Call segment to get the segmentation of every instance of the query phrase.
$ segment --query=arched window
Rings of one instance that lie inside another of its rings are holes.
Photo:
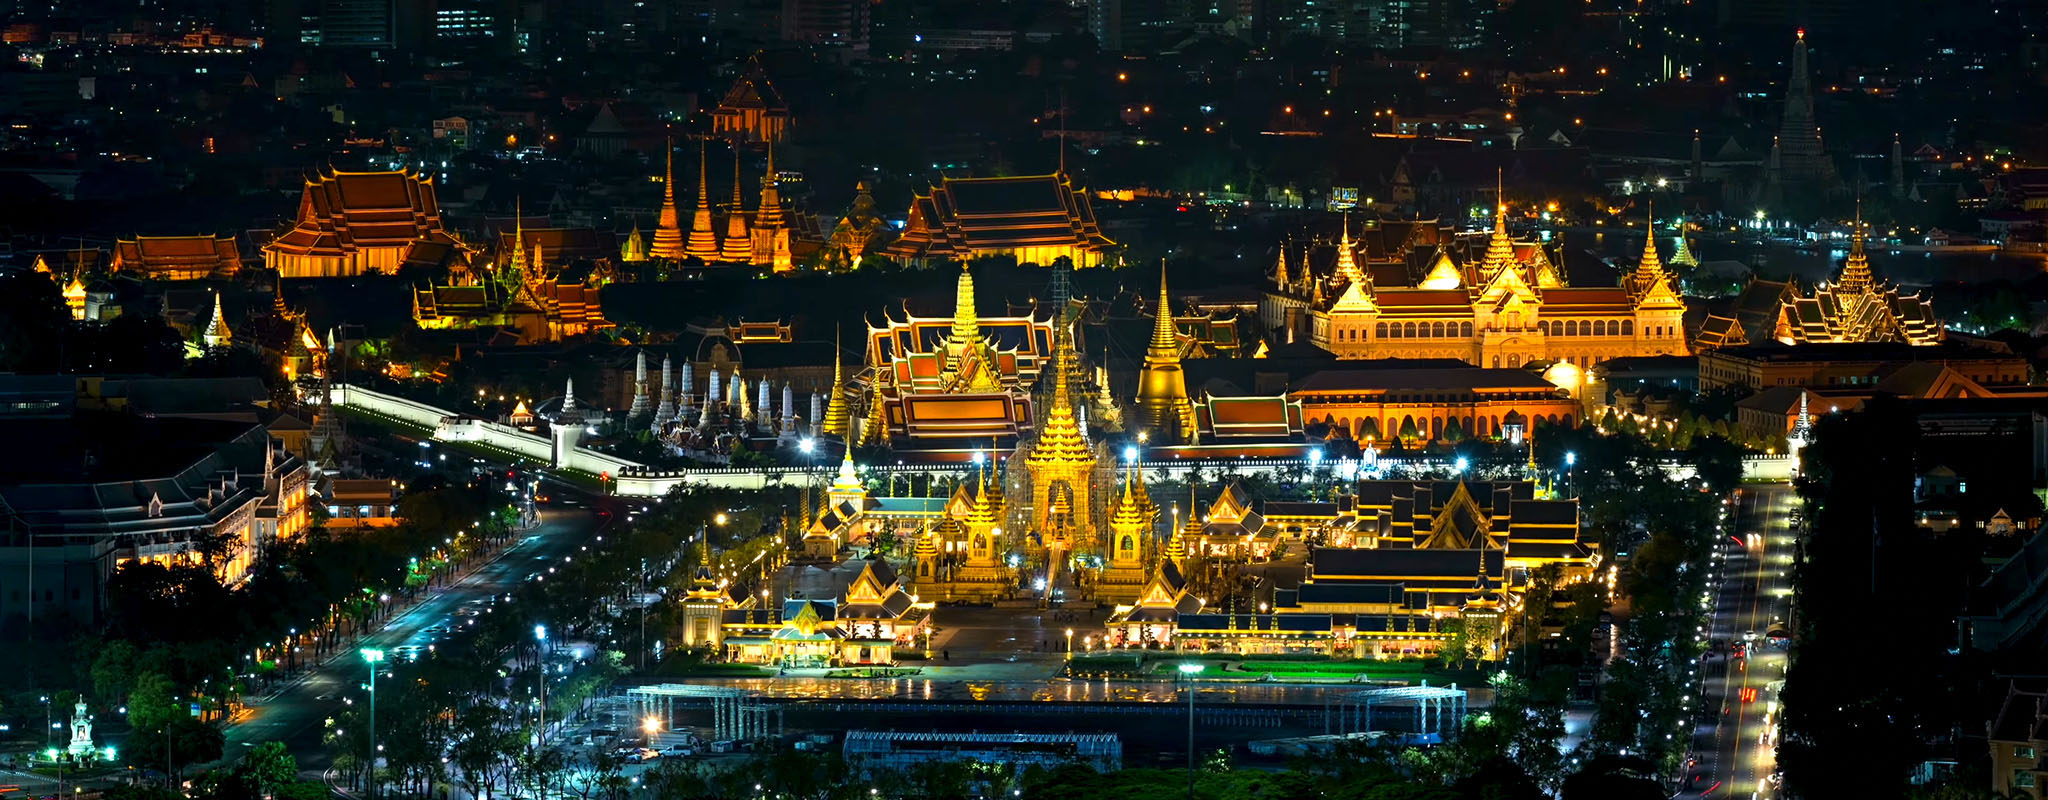
[[[1418,335],[1416,323],[1411,322],[1405,324],[1405,335],[1409,338],[1416,338]]]
[[[1445,324],[1441,322],[1433,323],[1432,330],[1432,334],[1434,337],[1441,338],[1446,335],[1446,331]]]
[[[1633,336],[1633,320],[1623,320],[1621,323],[1622,329],[1621,334],[1625,336]]]
[[[1473,326],[1471,322],[1464,322],[1460,324],[1460,335],[1466,338],[1470,338],[1473,334]]]
[[[1568,336],[1574,336],[1578,335],[1578,321],[1573,320],[1565,322],[1565,328],[1564,333]]]
[[[1547,335],[1549,332],[1549,326],[1547,321],[1539,321],[1537,325],[1538,331],[1539,333]]]
[[[1598,320],[1593,323],[1593,335],[1598,336],[1603,336],[1607,335],[1607,322],[1604,320]]]
[[[1387,327],[1386,323],[1382,322],[1375,325],[1375,337],[1384,338],[1387,336]]]

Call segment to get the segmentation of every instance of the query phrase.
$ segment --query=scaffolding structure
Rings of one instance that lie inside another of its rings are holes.
[[[675,709],[679,704],[690,706],[709,705],[713,723],[713,740],[747,741],[780,736],[783,730],[781,710],[765,703],[759,694],[743,689],[670,683],[637,687],[627,690],[627,696],[636,706],[636,717],[655,716],[664,730],[672,729]]]
[[[1447,687],[1414,686],[1366,690],[1343,695],[1333,717],[1325,717],[1325,733],[1346,734],[1370,732],[1374,730],[1376,710],[1388,707],[1411,710],[1414,716],[1416,734],[1441,738],[1446,731],[1446,713],[1448,709],[1448,731],[1455,734],[1466,713],[1467,693],[1453,684]]]

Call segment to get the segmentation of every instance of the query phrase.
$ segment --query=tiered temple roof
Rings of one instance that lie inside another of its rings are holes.
[[[1917,294],[1901,294],[1898,289],[1877,279],[1871,269],[1865,249],[1863,228],[1859,218],[1848,257],[1835,283],[1805,295],[1794,285],[1782,304],[1776,337],[1785,343],[1903,342],[1916,345],[1932,345],[1941,342],[1946,334],[1942,322],[1934,316],[1931,306]]]
[[[232,276],[241,266],[240,254],[234,237],[197,236],[139,236],[133,239],[121,239],[116,242],[111,270],[141,273],[145,277],[164,279],[191,279]]]
[[[294,224],[265,247],[271,265],[290,277],[352,275],[370,268],[394,267],[405,258],[402,252],[419,242],[448,242],[453,240],[445,229],[430,176],[408,170],[400,171],[364,172],[325,171],[307,179]],[[371,249],[393,251],[388,257],[364,258]]]
[[[1071,258],[1077,267],[1095,266],[1116,243],[1102,233],[1086,194],[1074,188],[1066,174],[1000,178],[948,179],[912,201],[908,224],[901,237],[884,252],[901,259],[965,261],[980,254],[1012,254],[1025,263],[1048,263],[1061,256]]]

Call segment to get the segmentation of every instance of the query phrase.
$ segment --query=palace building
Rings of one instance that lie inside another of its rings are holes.
[[[431,177],[409,170],[383,172],[346,172],[327,170],[307,179],[294,223],[263,248],[266,266],[286,278],[350,277],[370,272],[393,273],[413,257],[414,247],[425,243],[444,245],[456,242],[443,225]]]
[[[1058,172],[1048,175],[995,178],[944,179],[941,184],[913,198],[906,227],[899,238],[883,251],[890,257],[915,263],[964,262],[983,256],[1011,256],[1021,263],[1046,265],[1067,257],[1077,269],[1104,264],[1117,244],[1102,233],[1086,193],[1075,188],[1067,174]]]
[[[242,265],[238,247],[234,237],[198,236],[144,236],[117,240],[109,269],[117,272],[126,271],[145,278],[165,280],[190,280],[208,278],[232,278]]]
[[[1388,441],[1397,437],[1410,446],[1436,441],[1455,441],[1467,438],[1505,438],[1510,425],[1525,431],[1537,421],[1574,427],[1581,417],[1580,403],[1546,378],[1528,370],[1469,367],[1443,368],[1334,369],[1318,371],[1296,382],[1287,393],[1309,419],[1346,431],[1358,442]]]
[[[1355,657],[1401,657],[1433,653],[1455,634],[1454,620],[1484,632],[1477,640],[1488,657],[1498,657],[1501,637],[1519,621],[1524,596],[1542,572],[1554,570],[1559,586],[1592,579],[1602,562],[1597,546],[1580,539],[1577,500],[1541,499],[1533,482],[1367,481],[1326,503],[1266,503],[1259,511],[1233,486],[1218,497],[1205,522],[1193,521],[1168,549],[1175,563],[1174,577],[1196,571],[1205,559],[1254,559],[1275,540],[1319,538],[1330,545],[1310,547],[1307,572],[1295,587],[1273,587],[1270,610],[1218,609],[1190,596],[1186,584],[1156,578],[1134,604],[1119,606],[1106,625],[1111,647],[1170,647],[1181,650],[1250,653],[1308,652]]]
[[[1931,305],[1918,294],[1905,294],[1874,276],[1866,251],[1864,226],[1858,215],[1848,257],[1835,281],[1808,292],[1793,283],[1751,282],[1728,315],[1710,315],[1703,323],[1696,341],[1703,350],[1763,343],[1752,338],[1751,331],[1759,326],[1742,315],[1741,310],[1777,300],[1776,315],[1766,335],[1782,344],[1832,344],[1890,342],[1921,346],[1939,345],[1945,338],[1944,324],[1934,316]]]
[[[1338,239],[1333,269],[1322,275],[1303,265],[1296,276],[1284,248],[1266,301],[1261,304],[1265,323],[1291,339],[1299,337],[1342,358],[1455,358],[1483,367],[1515,367],[1539,361],[1569,362],[1582,369],[1615,357],[1688,353],[1682,319],[1685,309],[1659,259],[1653,237],[1647,241],[1640,265],[1619,287],[1571,287],[1541,246],[1513,242],[1502,206],[1482,258],[1461,262],[1440,245],[1433,253],[1415,246],[1413,239],[1433,226],[1411,225],[1393,257],[1368,269],[1361,265],[1348,221]],[[1428,255],[1420,271],[1406,255],[1419,251]]]

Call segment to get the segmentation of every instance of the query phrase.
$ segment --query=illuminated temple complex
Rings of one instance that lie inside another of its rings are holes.
[[[908,214],[908,222],[900,237],[882,252],[892,258],[915,263],[962,262],[985,256],[1011,256],[1021,263],[1047,265],[1066,257],[1077,269],[1104,264],[1116,244],[1102,233],[1086,194],[1073,186],[1068,175],[1058,172],[1048,175],[995,178],[946,179],[926,193],[914,196]]]
[[[448,270],[442,279],[422,279],[413,289],[413,317],[416,324],[425,329],[501,328],[515,331],[526,342],[555,341],[612,327],[601,311],[600,290],[610,266],[611,242],[593,230],[568,228],[524,229],[522,216],[513,229],[498,237],[497,257],[472,266],[466,259]]]
[[[1847,259],[1835,281],[1808,292],[1793,283],[1751,281],[1728,314],[1710,315],[1702,324],[1696,343],[1706,350],[1760,343],[1763,335],[1783,344],[1800,344],[1885,342],[1935,346],[1945,339],[1944,324],[1935,317],[1931,305],[1917,293],[1905,294],[1875,276],[1866,253],[1864,228],[1859,214]],[[1741,313],[1742,308],[1774,303],[1776,313],[1763,320]]]
[[[1646,245],[1639,267],[1618,286],[1571,286],[1540,244],[1513,242],[1506,226],[1506,207],[1499,208],[1482,257],[1457,259],[1435,222],[1374,224],[1380,248],[1368,248],[1363,262],[1348,219],[1335,245],[1335,258],[1326,272],[1313,269],[1305,256],[1293,264],[1284,246],[1261,308],[1262,322],[1289,340],[1303,339],[1342,358],[1455,358],[1483,367],[1517,367],[1531,362],[1563,361],[1585,368],[1613,358],[1688,353],[1683,323],[1684,306],[1657,254],[1653,237]]]
[[[1310,652],[1355,657],[1389,658],[1434,653],[1453,637],[1459,621],[1489,658],[1498,656],[1502,637],[1519,622],[1526,593],[1544,579],[1559,587],[1594,579],[1603,562],[1597,546],[1580,538],[1578,501],[1542,498],[1535,483],[1523,482],[1361,480],[1329,502],[1266,502],[1256,509],[1235,486],[1225,487],[1201,522],[1191,519],[1165,550],[1171,569],[1154,568],[1155,577],[1136,601],[1118,606],[1105,625],[1108,646],[1248,653]],[[1205,590],[1179,576],[1202,574],[1209,560],[1250,558],[1282,542],[1313,539],[1325,544],[1310,547],[1307,571],[1296,586],[1273,586],[1270,608],[1228,608],[1201,601]]]
[[[428,250],[443,250],[454,241],[444,226],[430,176],[409,171],[356,172],[324,171],[306,180],[295,221],[263,248],[266,266],[286,278],[350,277],[372,272],[395,274],[401,265],[425,255],[414,251],[426,244]]]

